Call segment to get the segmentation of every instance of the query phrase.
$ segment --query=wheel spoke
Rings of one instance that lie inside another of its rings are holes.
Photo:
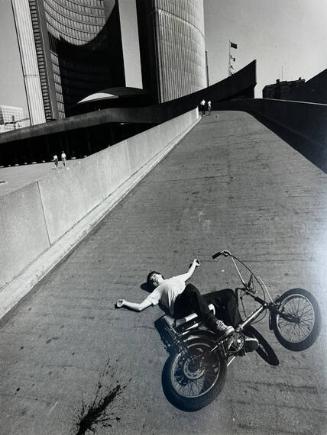
[[[175,389],[178,394],[186,398],[196,398],[208,393],[215,384],[219,376],[220,369],[220,365],[218,357],[215,353],[208,352],[210,348],[209,344],[201,343],[190,347],[188,355],[179,354],[176,358],[174,365],[172,367],[172,381]],[[203,357],[207,357],[205,359],[202,360]]]
[[[298,297],[298,302],[297,306],[298,304],[297,309],[297,314],[299,312],[300,300]]]
[[[309,307],[305,309],[304,308],[300,316],[301,317],[306,314],[308,313],[312,313],[313,315],[313,312],[312,307]]]

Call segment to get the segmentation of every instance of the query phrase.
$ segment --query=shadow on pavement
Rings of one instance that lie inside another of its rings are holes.
[[[279,365],[279,360],[276,354],[270,345],[262,335],[252,326],[248,326],[244,332],[249,336],[256,338],[259,342],[259,347],[256,351],[261,358],[266,362],[271,365],[275,366]]]

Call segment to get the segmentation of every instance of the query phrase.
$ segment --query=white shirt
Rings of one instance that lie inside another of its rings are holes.
[[[185,280],[179,276],[175,276],[165,280],[145,299],[150,301],[152,305],[157,305],[159,302],[168,309],[170,314],[173,316],[174,314],[174,303],[178,295],[179,295],[184,291],[185,287]]]

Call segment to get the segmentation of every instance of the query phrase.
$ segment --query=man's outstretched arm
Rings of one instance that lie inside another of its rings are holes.
[[[145,300],[140,303],[138,303],[130,302],[124,299],[118,299],[117,303],[116,301],[116,306],[117,308],[126,307],[138,312],[140,312],[152,305],[153,305],[151,301],[146,298]]]
[[[124,299],[120,299],[116,302],[116,306],[117,308],[126,307],[138,312],[142,311],[152,305],[156,305],[159,303],[160,297],[160,290],[161,289],[157,288],[140,303],[130,302]]]
[[[196,259],[195,258],[189,268],[188,272],[187,272],[184,274],[177,276],[185,281],[186,281],[191,278],[196,268],[196,267],[200,266],[200,264],[198,260]]]

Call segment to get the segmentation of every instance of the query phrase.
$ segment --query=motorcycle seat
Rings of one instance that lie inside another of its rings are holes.
[[[167,314],[163,317],[164,321],[167,323],[170,328],[175,328],[180,326],[188,322],[197,318],[199,316],[195,313],[192,313],[188,315],[179,319],[176,319]],[[213,314],[215,315],[215,308],[213,304],[209,304],[208,307]]]

